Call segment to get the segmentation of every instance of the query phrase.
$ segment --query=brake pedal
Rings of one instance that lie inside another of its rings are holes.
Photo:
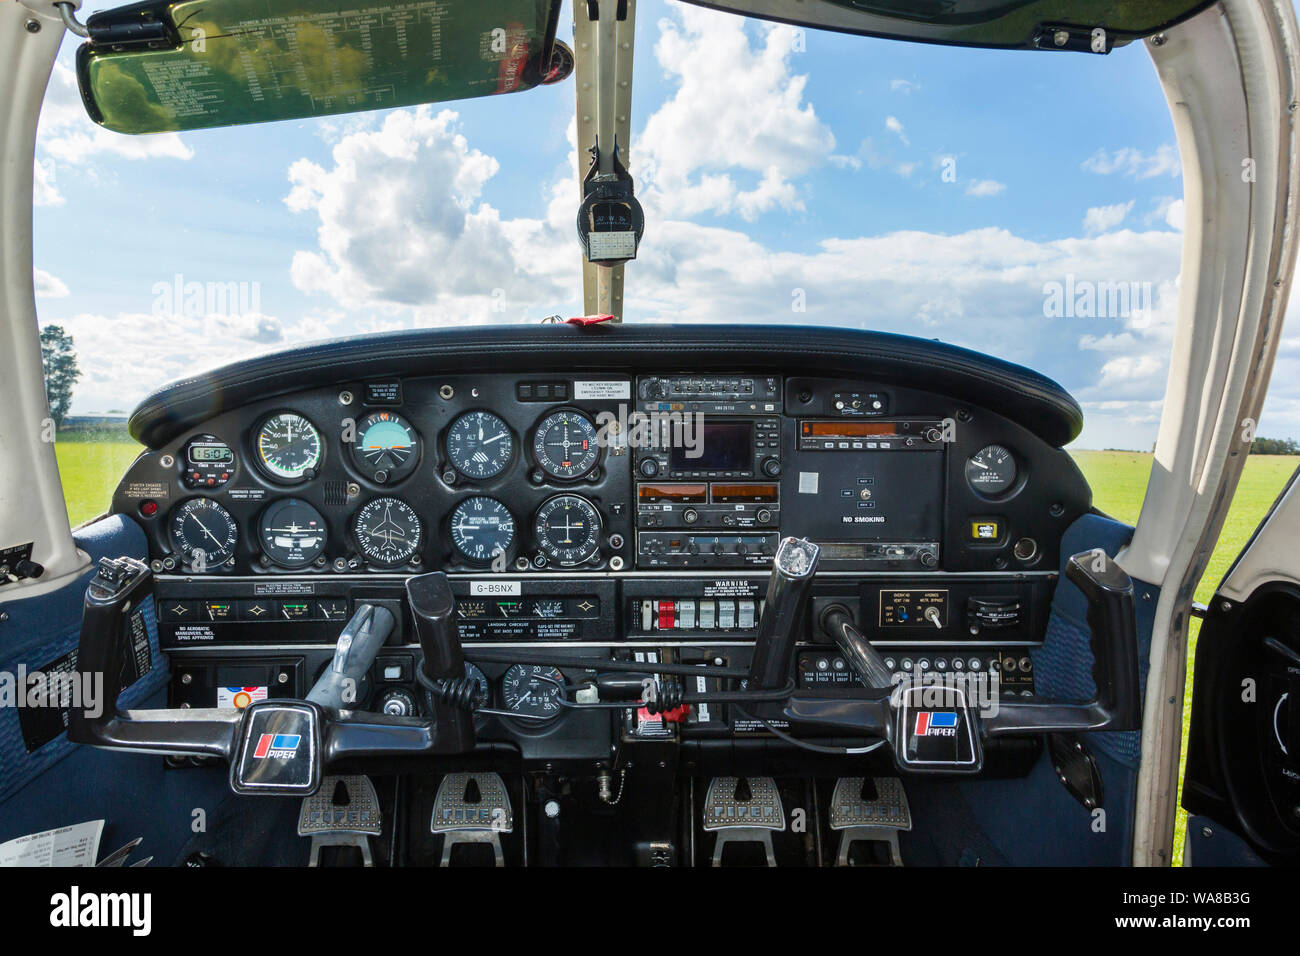
[[[850,850],[854,842],[882,842],[888,845],[891,866],[903,866],[897,834],[912,829],[910,809],[901,780],[896,777],[878,778],[844,777],[838,779],[830,802],[830,829],[841,833],[836,866],[848,866]]]
[[[479,773],[450,773],[442,778],[435,801],[431,821],[431,832],[444,836],[440,866],[450,866],[452,846],[462,844],[487,844],[492,846],[495,867],[505,866],[500,836],[513,831],[513,814],[508,792],[501,776],[494,772]]]
[[[771,834],[785,829],[783,804],[775,781],[770,777],[714,777],[710,783],[705,799],[703,829],[716,834],[712,866],[721,866],[724,847],[729,844],[756,843],[763,847],[768,867],[775,867],[776,863]]]
[[[317,793],[302,800],[297,830],[299,836],[312,838],[309,867],[319,867],[322,849],[326,847],[354,847],[359,849],[364,867],[374,866],[370,846],[370,837],[379,835],[382,830],[382,815],[375,789],[369,777],[364,775],[325,776]]]

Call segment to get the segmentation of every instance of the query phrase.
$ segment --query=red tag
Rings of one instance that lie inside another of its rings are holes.
[[[613,321],[615,317],[611,314],[598,314],[594,315],[572,317],[565,320],[567,324],[571,324],[581,326],[588,326]]]

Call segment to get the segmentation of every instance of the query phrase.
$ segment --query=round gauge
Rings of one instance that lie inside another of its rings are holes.
[[[548,415],[539,422],[534,433],[533,452],[538,466],[550,476],[564,480],[582,478],[595,466],[599,453],[596,427],[586,415],[570,410],[561,410]]]
[[[397,498],[383,497],[371,500],[358,511],[353,520],[353,533],[362,552],[371,564],[388,567],[405,563],[415,556],[421,543],[422,526],[419,518],[410,506]]]
[[[354,464],[364,476],[379,484],[396,482],[408,476],[419,462],[420,438],[411,425],[398,414],[388,411],[376,411],[368,414],[356,423],[355,438],[350,447]]]
[[[513,452],[513,440],[508,426],[500,417],[488,411],[472,411],[461,415],[453,422],[448,431],[446,441],[448,457],[457,471],[469,478],[481,480],[491,478],[503,472],[509,463]]]
[[[554,719],[560,712],[560,687],[550,681],[563,683],[563,676],[557,668],[544,665],[516,664],[508,669],[502,679],[502,696],[506,709],[527,718],[542,719]]]
[[[282,482],[297,482],[313,477],[318,469],[322,458],[323,444],[319,431],[304,416],[291,412],[280,412],[265,418],[258,427],[254,439],[256,460],[269,477]]]
[[[462,501],[453,511],[450,518],[450,535],[455,548],[467,559],[476,563],[489,564],[499,555],[505,555],[513,543],[515,535],[515,520],[505,505],[493,498],[485,496],[476,496]]]
[[[577,495],[563,494],[547,499],[536,512],[534,529],[539,548],[548,558],[561,566],[573,566],[588,560],[598,552],[601,529],[601,519],[596,507],[587,499]]]
[[[475,709],[487,707],[489,696],[489,688],[488,679],[479,667],[468,661],[465,664],[465,675],[476,687],[474,698],[474,705]]]
[[[232,515],[220,504],[209,498],[190,498],[178,505],[171,515],[170,530],[173,547],[187,569],[200,572],[222,565],[233,557],[238,539],[238,527]]]
[[[969,485],[975,490],[985,495],[995,495],[1003,493],[1013,485],[1017,476],[1017,465],[1014,455],[1006,448],[997,444],[990,444],[968,459],[965,466],[965,475]]]
[[[260,544],[265,555],[274,563],[285,568],[301,568],[310,564],[323,553],[326,541],[327,527],[325,519],[312,505],[298,498],[285,498],[273,502],[262,514],[258,527]]]

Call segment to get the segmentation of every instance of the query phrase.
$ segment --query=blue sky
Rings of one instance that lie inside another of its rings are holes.
[[[1152,64],[1140,44],[1109,55],[978,51],[797,31],[658,0],[641,0],[638,15],[631,168],[649,220],[640,258],[627,267],[627,321],[786,322],[859,326],[943,339],[1029,365],[1057,379],[1083,402],[1088,423],[1079,447],[1151,447],[1165,381],[1181,243],[1181,179],[1173,131]],[[70,36],[52,81],[39,140],[35,254],[41,322],[62,324],[75,334],[85,374],[73,406],[80,412],[128,409],[148,390],[171,378],[257,352],[352,332],[442,324],[534,321],[581,310],[571,83],[515,95],[416,109],[132,139],[93,128],[76,99]],[[1049,290],[1071,283],[1134,283],[1126,314],[1044,315]],[[245,301],[216,315],[199,314],[161,292],[180,275],[185,282],[244,283]],[[1300,403],[1279,384],[1265,411],[1261,435],[1300,435]],[[1293,343],[1286,341],[1275,382],[1293,382]]]

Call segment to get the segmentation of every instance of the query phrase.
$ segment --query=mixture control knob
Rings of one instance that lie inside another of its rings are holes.
[[[771,457],[766,459],[762,462],[761,469],[764,475],[768,477],[779,477],[781,473],[781,463],[779,459]]]

